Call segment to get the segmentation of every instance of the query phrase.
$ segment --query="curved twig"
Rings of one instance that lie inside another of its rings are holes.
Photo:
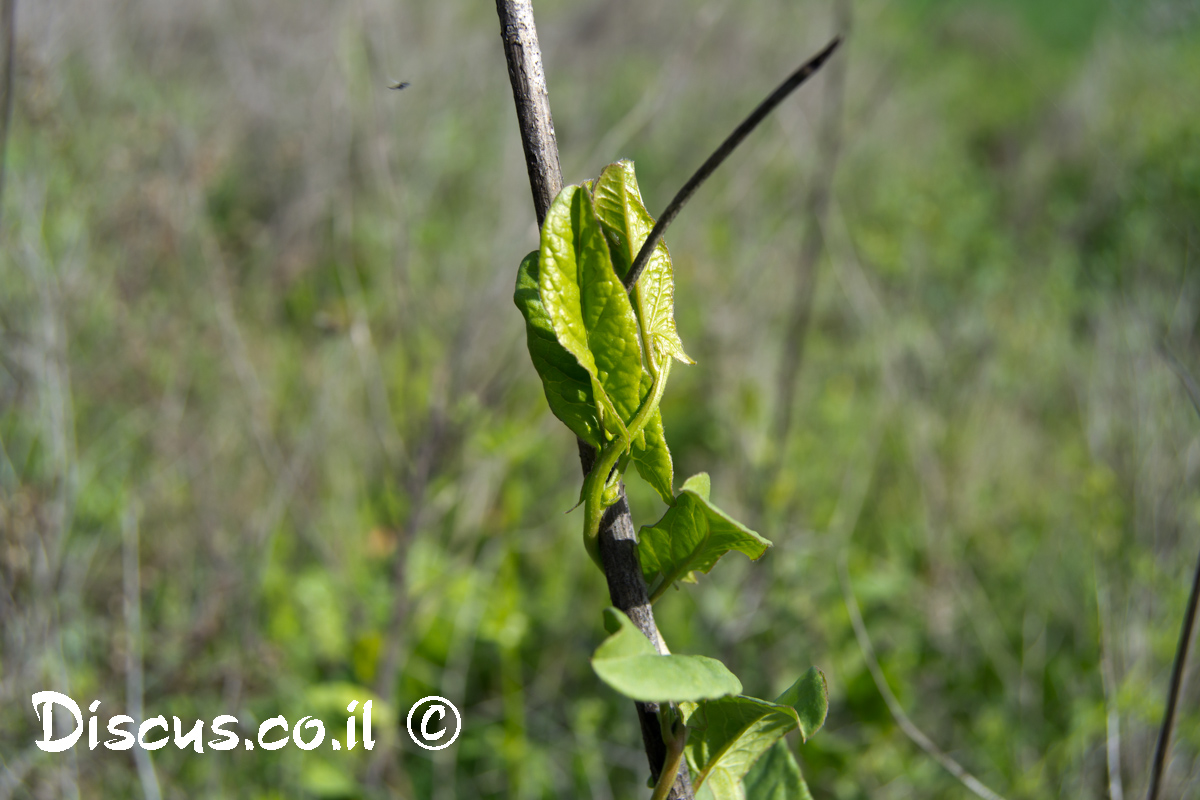
[[[657,244],[661,241],[666,229],[696,191],[740,144],[786,97],[819,70],[841,43],[843,37],[837,36],[823,49],[794,72],[743,121],[710,156],[679,191],[659,218],[640,250],[624,280],[625,289],[630,292],[640,276]]]

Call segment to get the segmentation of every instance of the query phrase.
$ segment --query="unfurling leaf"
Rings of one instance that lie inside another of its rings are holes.
[[[592,658],[592,666],[597,675],[613,689],[632,699],[644,702],[670,702],[691,701],[735,695],[742,690],[741,682],[719,661],[703,656],[659,655],[651,643],[625,614],[613,607],[604,611],[606,629],[616,631],[601,644]]]
[[[542,381],[547,401],[554,415],[582,440],[595,447],[602,445],[602,438],[591,386],[591,378],[575,357],[559,343],[549,317],[541,302],[538,286],[538,252],[534,251],[523,260],[518,271],[514,301],[526,321],[527,344],[531,359]]]
[[[707,473],[700,473],[688,480],[660,520],[651,526],[642,528],[639,535],[638,555],[648,586],[657,586],[656,596],[675,581],[684,580],[691,571],[708,572],[723,555],[733,549],[757,560],[772,543],[734,520],[709,501],[710,482]]]
[[[631,420],[639,407],[642,364],[636,317],[626,292],[614,272],[609,249],[593,207],[590,191],[580,186],[567,186],[554,200],[543,223],[539,256],[539,291],[541,300],[559,342],[593,378],[592,391],[601,402],[604,414],[601,423],[611,435],[623,432],[624,424]]]
[[[660,409],[656,408],[648,423],[641,432],[640,440],[635,440],[632,450],[632,457],[639,474],[661,497],[668,504],[673,503],[673,466],[670,452],[666,442],[661,413]],[[644,373],[642,389],[643,398],[648,395],[651,387],[650,376]]]
[[[593,192],[596,211],[609,244],[613,263],[618,275],[623,279],[654,225],[654,220],[647,211],[642,200],[631,160],[622,160],[606,167],[595,184]],[[633,291],[634,303],[653,352],[672,357],[689,364],[695,363],[685,352],[676,328],[673,309],[674,294],[672,265],[666,245],[660,241],[651,256]]]

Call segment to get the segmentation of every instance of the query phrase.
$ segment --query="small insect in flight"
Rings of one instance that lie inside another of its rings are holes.
[[[406,88],[411,85],[409,82],[403,81],[391,85],[387,88],[394,90],[401,90]]]

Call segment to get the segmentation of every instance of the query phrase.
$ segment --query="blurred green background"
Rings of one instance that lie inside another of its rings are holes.
[[[603,636],[604,581],[580,547],[576,443],[546,408],[510,295],[518,263],[538,239],[493,3],[488,1],[28,0],[19,3],[15,106],[0,236],[0,798],[145,797],[157,783],[164,798],[621,798],[649,796],[634,709],[595,679],[587,659]],[[741,116],[850,17],[853,33],[837,60],[762,127],[700,193],[671,229],[680,333],[697,366],[676,368],[662,406],[677,479],[709,470],[714,501],[776,543],[758,564],[733,554],[698,585],[665,595],[655,610],[672,650],[721,657],[757,696],[774,696],[813,663],[828,675],[832,705],[826,728],[796,751],[816,798],[964,798],[969,792],[904,735],[880,694],[851,621],[851,592],[887,682],[916,726],[991,788],[1012,799],[1143,795],[1200,531],[1200,424],[1162,349],[1200,373],[1200,6],[1188,0],[1035,2],[838,0],[666,0],[657,3],[548,0],[535,4],[566,181],[578,183],[619,157],[634,158],[648,207],[656,213]],[[272,715],[324,714],[330,735],[341,734],[348,697],[375,697],[376,751],[154,752],[140,774],[129,752],[41,753],[30,694],[47,688],[101,703],[101,721],[143,699],[146,716],[238,716],[247,732]],[[1167,773],[1166,797],[1200,795],[1200,685],[1193,665]],[[459,741],[435,755],[415,747],[401,728],[410,704],[429,693],[452,699],[466,722]],[[636,524],[654,522],[663,505],[635,476],[628,486]]]

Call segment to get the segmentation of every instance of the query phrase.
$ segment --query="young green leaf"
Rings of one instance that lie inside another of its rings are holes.
[[[715,793],[721,785],[736,785],[762,753],[776,741],[799,724],[796,712],[788,706],[739,695],[704,702],[685,720],[690,731],[686,751],[695,784],[713,778]]]
[[[812,796],[802,776],[799,766],[785,741],[780,739],[762,755],[746,775],[743,781],[745,796],[757,800],[812,800]]]
[[[797,681],[777,698],[775,702],[793,707],[799,717],[801,737],[806,741],[814,735],[823,725],[828,712],[828,689],[826,679],[822,672],[814,666],[809,668]]]
[[[665,433],[660,409],[656,408],[645,427],[640,433],[640,439],[635,439],[632,451],[632,457],[639,474],[660,496],[667,504],[673,503],[673,466],[670,452],[665,439]],[[650,375],[643,374],[642,388],[643,398],[649,394],[651,386]]]
[[[742,782],[728,776],[723,773],[711,775],[696,788],[694,784],[694,793],[696,800],[748,800]]]
[[[614,272],[608,246],[593,207],[590,192],[580,186],[567,186],[555,199],[544,220],[539,255],[539,291],[541,300],[559,342],[593,378],[593,392],[608,412],[601,421],[610,434],[623,432],[624,424],[633,418],[639,407],[642,364],[636,317],[628,297]]]
[[[623,159],[603,169],[593,189],[596,211],[609,244],[614,266],[618,275],[623,279],[654,225],[654,220],[644,206],[637,183],[633,163]],[[674,357],[687,364],[695,363],[684,351],[676,327],[673,310],[673,276],[671,260],[665,243],[659,242],[633,291],[634,303],[653,352]]]
[[[686,751],[695,784],[713,780],[713,791],[718,797],[735,787],[759,757],[779,739],[793,729],[799,729],[805,741],[823,723],[827,707],[827,693],[824,675],[812,667],[774,703],[741,695],[708,701],[683,709],[690,733]],[[802,704],[798,710],[791,701]]]
[[[744,553],[753,560],[759,558],[772,543],[731,518],[709,501],[709,479],[707,473],[700,473],[687,481],[661,519],[653,525],[640,529],[638,550],[639,558],[647,584],[656,587],[655,598],[676,581],[683,580],[692,571],[708,572],[725,553],[734,550]]]
[[[527,344],[531,359],[542,381],[547,401],[554,415],[582,440],[596,447],[602,446],[602,438],[592,390],[591,378],[575,357],[559,343],[549,317],[542,305],[538,286],[539,264],[538,252],[534,251],[523,260],[518,271],[514,301],[526,321]]]
[[[610,433],[617,434],[636,413],[641,400],[642,355],[637,333],[637,317],[622,284],[612,268],[612,258],[592,202],[592,194],[582,187],[568,186],[554,199],[541,230],[539,290],[559,342],[574,355],[599,386],[618,420],[601,420]]]
[[[735,695],[742,690],[741,683],[720,661],[703,656],[659,655],[650,642],[625,614],[614,608],[609,608],[604,611],[606,629],[617,630],[601,644],[592,658],[592,666],[597,675],[612,688],[630,698],[644,702],[680,702]]]

